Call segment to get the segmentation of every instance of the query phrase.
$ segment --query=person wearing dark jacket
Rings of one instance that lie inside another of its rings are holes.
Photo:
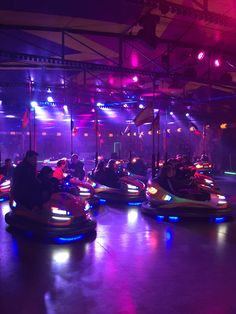
[[[50,199],[52,194],[58,192],[59,192],[59,181],[55,178],[53,178],[53,172],[52,168],[48,166],[44,166],[41,170],[38,176],[38,178],[40,183],[41,195],[42,203],[46,202]]]
[[[105,185],[110,186],[108,187],[119,188],[120,186],[119,181],[119,177],[116,171],[116,160],[112,159],[111,158],[108,162],[107,166],[105,168],[104,173],[104,177]]]
[[[97,165],[93,172],[93,176],[95,180],[102,184],[105,184],[105,164],[103,160],[100,160]]]
[[[73,154],[71,157],[71,164],[70,162],[68,168],[72,176],[79,178],[79,180],[83,180],[85,175],[84,164],[83,162],[79,160],[79,158],[77,154]]]
[[[11,159],[7,158],[6,160],[5,158],[5,165],[0,168],[0,174],[7,178],[12,178],[14,170],[14,167],[13,167]]]
[[[38,155],[35,151],[29,150],[31,151],[27,151],[25,157],[21,163],[16,167],[13,175],[12,190],[13,197],[17,204],[25,207],[31,210],[35,206],[41,206],[40,183],[36,176],[37,160]]]

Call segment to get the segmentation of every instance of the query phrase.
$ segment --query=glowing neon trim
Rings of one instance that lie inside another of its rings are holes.
[[[176,222],[180,220],[180,218],[176,216],[170,216],[168,217],[169,221],[176,221]]]
[[[216,223],[223,222],[225,221],[225,217],[218,217],[214,219],[216,220],[215,221]]]
[[[90,209],[90,204],[88,203],[86,203],[85,208],[84,207],[85,211],[86,211]]]
[[[206,179],[205,178],[205,182],[209,184],[212,184],[214,182],[212,180]]]
[[[58,220],[67,221],[71,219],[72,218],[67,217],[64,217],[52,216],[53,219]]]
[[[136,194],[140,192],[138,190],[128,189],[128,192]]]
[[[217,202],[219,203],[217,204],[227,204],[227,201],[221,200]]]
[[[4,191],[10,189],[10,186],[3,186],[5,187],[0,186],[1,190]]]
[[[134,190],[138,190],[138,187],[133,185],[127,184],[128,188],[129,189]]]
[[[170,195],[166,194],[163,199],[166,201],[170,201],[172,198]]]
[[[10,182],[11,184],[10,180],[7,180],[1,184],[1,187],[10,187]]]
[[[225,200],[226,199],[225,196],[221,195],[217,195],[220,200]]]
[[[79,188],[79,189],[82,193],[82,191],[85,192],[89,192],[89,189],[88,188],[80,187]]]
[[[236,172],[226,171],[225,170],[224,174],[232,175],[236,175]]]
[[[83,239],[84,237],[84,235],[78,235],[80,236],[68,237],[60,237],[55,239],[57,242],[62,243],[70,242]]]
[[[52,211],[53,214],[66,215],[67,215],[67,211],[66,210],[62,210],[56,207],[51,207]]]
[[[82,196],[89,196],[91,194],[87,192],[81,192],[83,193],[78,193]]]
[[[130,202],[129,201],[128,206],[138,206],[142,204],[142,202]]]
[[[107,202],[108,201],[104,199],[100,199],[99,202],[102,204]]]
[[[164,220],[164,216],[161,216],[159,215],[155,218],[159,221],[163,221]]]

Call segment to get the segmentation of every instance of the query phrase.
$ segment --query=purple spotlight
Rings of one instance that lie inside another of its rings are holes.
[[[54,101],[52,96],[48,96],[47,99],[48,102],[54,102]]]
[[[142,109],[144,108],[144,105],[143,104],[139,104],[139,108]]]
[[[138,82],[138,77],[137,76],[133,76],[133,79],[132,77],[133,82]]]
[[[171,111],[170,114],[172,116],[175,114]]]
[[[220,58],[219,60],[218,58],[214,60],[214,66],[216,67],[220,67],[221,63]]]
[[[185,116],[188,117],[191,115],[188,113],[186,113]]]
[[[205,52],[203,51],[199,51],[197,55],[197,59],[200,61],[204,59],[205,55]]]

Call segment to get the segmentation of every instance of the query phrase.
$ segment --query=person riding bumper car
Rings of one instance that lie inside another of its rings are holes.
[[[10,202],[11,211],[5,215],[5,220],[8,225],[19,230],[31,232],[34,235],[45,238],[62,237],[73,237],[81,235],[87,235],[96,230],[96,221],[92,220],[88,212],[89,204],[78,197],[68,193],[60,192],[52,195],[49,201],[43,204],[42,208],[36,207],[30,210],[12,200]]]
[[[193,197],[190,195],[182,196],[178,196],[164,189],[155,179],[148,182],[146,193],[147,200],[142,205],[142,211],[146,214],[157,216],[155,215],[168,216],[197,217],[201,218],[208,217],[227,217],[231,216],[231,209],[228,204],[224,196],[218,193],[213,193],[210,191],[207,193],[199,194],[198,197]]]

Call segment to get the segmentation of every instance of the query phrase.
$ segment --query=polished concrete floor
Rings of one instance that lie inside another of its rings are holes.
[[[167,222],[159,222],[140,213],[138,207],[128,207],[103,205],[95,216],[98,222],[97,237],[87,242],[82,241],[61,245],[44,243],[7,232],[3,217],[8,208],[7,202],[0,204],[1,213],[0,220],[0,314],[21,314],[68,314],[78,313],[111,314],[161,313],[202,314],[221,314],[236,313],[236,219],[231,222],[217,224],[204,221],[199,222],[185,221],[175,223]],[[218,182],[228,197],[236,209],[236,178],[221,178]]]

